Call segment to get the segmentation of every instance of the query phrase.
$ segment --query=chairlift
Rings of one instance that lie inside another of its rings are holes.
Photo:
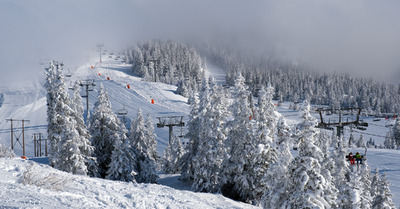
[[[69,69],[68,68],[66,74],[65,72],[65,77],[71,77],[72,75]]]
[[[122,116],[123,116],[127,115],[128,111],[124,108],[126,107],[124,105],[123,108],[119,110],[118,109],[117,115]]]

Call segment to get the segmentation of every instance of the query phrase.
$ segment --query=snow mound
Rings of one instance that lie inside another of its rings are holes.
[[[177,190],[166,186],[154,184],[137,184],[73,175],[54,169],[47,165],[37,163],[29,160],[0,158],[0,189],[0,208],[105,208],[257,208],[253,206],[228,199],[218,194],[196,193],[188,191]]]

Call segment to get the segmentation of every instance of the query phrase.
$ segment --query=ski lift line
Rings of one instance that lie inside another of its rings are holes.
[[[376,136],[377,137],[386,138],[386,136],[384,136],[373,134],[362,132],[356,130],[352,130],[355,132],[360,133],[364,135]]]
[[[381,127],[385,127],[386,128],[385,126],[377,124],[371,123],[368,124],[373,125]]]

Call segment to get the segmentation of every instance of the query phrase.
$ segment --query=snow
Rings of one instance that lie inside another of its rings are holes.
[[[0,159],[0,208],[10,208],[14,207],[29,208],[116,208],[120,207],[133,208],[253,208],[253,206],[233,201],[218,194],[196,193],[189,191],[191,187],[190,182],[181,182],[178,175],[160,174],[159,184],[135,184],[78,176],[59,171],[49,167],[47,158],[33,158],[33,133],[43,133],[47,138],[46,105],[45,91],[40,82],[16,89],[1,87],[0,92],[4,94],[4,102],[0,109],[0,143],[10,147],[10,123],[5,119],[30,120],[25,126],[25,133],[26,155],[32,160],[12,159]],[[97,96],[98,86],[101,82],[108,92],[113,112],[123,109],[128,111],[127,118],[136,118],[137,111],[140,107],[145,115],[150,114],[155,124],[159,121],[156,117],[182,115],[186,123],[188,114],[190,110],[187,99],[174,93],[176,86],[152,82],[147,82],[131,74],[129,65],[124,64],[111,58],[104,58],[102,64],[95,63],[98,58],[94,55],[91,62],[72,71],[72,77],[66,79],[67,84],[72,83],[77,79],[93,79],[97,86],[89,94],[89,101],[91,110]],[[400,150],[368,149],[367,155],[368,163],[373,171],[377,166],[381,172],[385,172],[390,183],[394,203],[400,207]],[[365,141],[372,137],[378,145],[383,143],[390,121],[383,119],[376,121],[368,117],[362,119],[370,124],[365,131],[355,130],[354,136],[357,140],[362,132]],[[285,103],[277,109],[285,118],[290,126],[299,122],[299,111],[289,110],[289,103]],[[157,150],[160,156],[168,142],[168,129],[155,127],[158,145]],[[208,64],[209,75],[216,76],[219,84],[224,77],[222,70]],[[14,129],[22,144],[21,131],[21,122],[14,122]],[[14,150],[18,156],[22,156],[22,147],[17,143]],[[348,148],[349,152],[364,152],[364,149]],[[345,128],[345,137],[349,136],[350,130]],[[311,114],[318,119],[316,111]],[[151,104],[151,99],[155,99],[155,104]],[[130,89],[126,88],[129,83]],[[86,103],[84,98],[84,108]]]
[[[74,175],[56,170],[47,165],[37,163],[29,160],[15,159],[6,159],[2,158],[0,162],[0,208],[257,208],[250,205],[234,201],[217,194],[200,193],[196,193],[184,190],[174,189],[168,186],[153,184],[136,184]]]

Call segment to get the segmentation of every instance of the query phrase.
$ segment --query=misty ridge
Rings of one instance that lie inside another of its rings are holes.
[[[1,71],[6,72],[1,79],[2,85],[11,85],[16,81],[25,81],[36,77],[40,81],[43,77],[43,68],[37,64],[42,59],[61,60],[73,67],[86,62],[88,51],[94,49],[97,42],[102,42],[115,49],[123,51],[132,47],[141,41],[157,39],[172,40],[190,45],[202,43],[213,46],[223,46],[225,51],[231,51],[258,65],[266,60],[289,63],[314,71],[331,73],[336,72],[397,83],[399,77],[400,61],[398,57],[400,50],[400,25],[396,24],[400,17],[396,9],[400,7],[400,2],[394,0],[379,2],[370,0],[356,1],[304,1],[300,2],[292,0],[274,1],[202,1],[190,2],[181,0],[163,1],[159,0],[143,1],[136,0],[98,1],[92,0],[80,1],[76,0],[55,2],[50,0],[28,1],[17,1],[5,0],[0,2],[1,26],[2,26],[0,55]]]

